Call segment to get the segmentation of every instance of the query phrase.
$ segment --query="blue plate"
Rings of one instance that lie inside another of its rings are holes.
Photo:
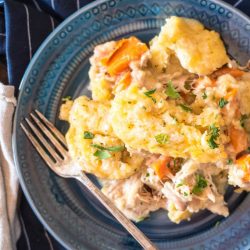
[[[140,249],[139,246],[113,218],[92,196],[85,188],[76,181],[63,179],[52,173],[44,163],[29,142],[21,130],[19,124],[35,107],[42,112],[65,133],[67,126],[58,120],[58,112],[62,97],[69,95],[75,97],[84,94],[90,95],[87,89],[88,83],[89,58],[95,45],[108,41],[134,35],[147,42],[158,33],[166,17],[173,15],[191,17],[199,20],[209,28],[217,30],[224,39],[229,53],[241,63],[245,63],[250,57],[250,21],[246,16],[225,4],[219,1],[199,0],[170,0],[166,1],[158,0],[111,0],[107,1],[98,1],[78,11],[61,24],[45,41],[34,56],[26,72],[21,85],[18,105],[16,111],[13,140],[15,160],[22,188],[29,202],[36,214],[52,235],[66,247],[70,249]],[[162,249],[249,249],[250,243],[250,196],[244,193],[236,195],[229,187],[226,196],[230,209],[230,217],[224,219],[207,211],[203,211],[193,216],[192,220],[177,225],[170,222],[165,211],[154,212],[150,218],[138,224],[139,228]]]

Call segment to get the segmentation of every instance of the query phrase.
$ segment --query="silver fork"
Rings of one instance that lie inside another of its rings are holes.
[[[64,137],[54,125],[43,116],[39,111],[35,110],[35,112],[30,114],[32,120],[25,118],[25,120],[29,128],[33,133],[29,131],[23,123],[20,124],[25,133],[33,145],[40,155],[50,168],[53,171],[58,175],[64,178],[75,178],[87,187],[88,189],[124,227],[138,242],[144,249],[153,250],[158,249],[124,214],[102,193],[100,189],[96,187],[83,171],[73,162],[68,152],[67,145]],[[47,137],[50,141],[48,143]],[[38,141],[36,137],[39,139]],[[36,136],[32,135],[35,134]],[[48,155],[47,150],[49,153]]]

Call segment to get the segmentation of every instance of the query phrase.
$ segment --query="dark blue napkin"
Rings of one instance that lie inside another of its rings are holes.
[[[68,16],[84,5],[88,4],[92,0],[22,0],[18,1],[10,0],[4,0],[5,26],[1,28],[0,32],[7,35],[0,37],[4,39],[0,50],[3,54],[5,50],[7,60],[9,83],[13,85],[18,86],[25,70],[30,60],[39,46],[46,37],[53,31],[56,26]],[[6,47],[3,43],[6,42]],[[4,30],[5,27],[6,32]]]
[[[92,1],[90,0],[4,0],[0,0],[0,56],[6,56],[8,72],[9,83],[18,87],[24,72],[30,60],[39,46],[49,34],[53,31],[55,27],[67,17],[78,9]],[[21,237],[17,243],[17,249],[22,250],[26,249],[43,250],[51,249],[52,250],[65,249],[50,236],[39,222],[29,206],[24,196],[22,196],[19,213],[20,220],[22,228],[22,232]],[[250,0],[225,0],[241,10],[250,16]],[[4,7],[2,3],[4,1]]]

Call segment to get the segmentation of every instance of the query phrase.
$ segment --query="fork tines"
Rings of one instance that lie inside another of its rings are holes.
[[[25,118],[25,122],[26,121],[29,128],[32,132],[29,131],[23,123],[20,124],[25,133],[34,146],[42,157],[47,163],[51,167],[54,163],[59,163],[67,157],[67,145],[64,136],[55,128],[53,124],[49,121],[36,109],[33,113],[29,113],[32,119]],[[50,158],[46,151],[48,151],[51,156]]]

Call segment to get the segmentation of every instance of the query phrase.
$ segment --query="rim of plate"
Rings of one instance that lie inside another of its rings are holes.
[[[14,118],[13,130],[12,137],[12,146],[14,161],[16,168],[21,188],[30,206],[37,217],[42,224],[46,229],[60,244],[67,249],[70,249],[70,245],[54,231],[40,213],[36,207],[36,205],[33,201],[30,195],[23,178],[17,155],[17,149],[16,130],[18,125],[17,122],[17,113],[15,113]],[[46,38],[39,47],[33,56],[27,68],[26,69],[19,86],[19,92],[18,96],[21,96],[24,90],[24,86],[30,72],[35,62],[39,57],[47,45],[60,30],[68,23],[87,10],[93,7],[100,5],[100,4],[109,1],[107,0],[95,0],[95,1],[86,5],[80,9],[73,13],[68,17],[53,30]],[[207,0],[210,2],[218,4],[235,13],[240,16],[250,24],[250,18],[244,13],[241,10],[237,9],[232,5],[223,1],[219,0]],[[19,106],[19,98],[15,109],[17,110]],[[86,249],[83,245],[83,249]]]

